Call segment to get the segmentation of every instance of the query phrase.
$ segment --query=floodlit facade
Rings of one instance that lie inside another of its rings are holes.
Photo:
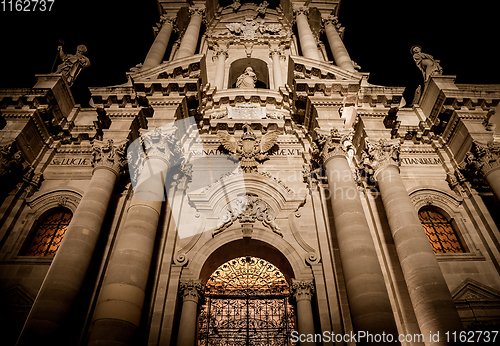
[[[500,101],[500,85],[456,85],[454,76],[443,75],[437,60],[413,46],[412,55],[425,80],[412,105],[404,104],[403,88],[371,85],[368,73],[359,72],[342,42],[343,29],[337,18],[340,0],[289,1],[267,3],[157,0],[162,12],[154,41],[143,63],[127,72],[128,82],[124,85],[91,88],[91,108],[75,106],[70,87],[89,63],[82,45],[75,54],[64,54],[56,74],[38,75],[33,89],[0,89],[0,278],[2,335],[7,344],[116,345],[324,345],[387,344],[378,337],[388,334],[403,345],[447,345],[468,331],[488,331],[493,338],[500,325],[500,141],[496,109]]]

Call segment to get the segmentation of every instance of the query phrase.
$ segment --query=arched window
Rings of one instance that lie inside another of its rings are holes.
[[[24,256],[32,256],[53,257],[57,251],[68,226],[72,218],[72,214],[70,210],[63,208],[55,208],[57,209],[52,209],[46,213],[35,223],[34,228],[20,252],[19,255]]]
[[[205,295],[205,302],[202,307],[199,318],[198,346],[233,345],[289,345],[291,331],[295,329],[294,307],[289,303],[289,285],[283,274],[278,268],[263,259],[248,256],[233,259],[219,266],[212,274],[206,284]]]
[[[465,249],[460,240],[457,233],[454,228],[451,220],[434,208],[422,208],[418,214],[423,227],[434,251],[434,253],[462,253],[466,252]]]

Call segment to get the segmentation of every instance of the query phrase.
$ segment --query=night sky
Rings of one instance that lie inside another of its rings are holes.
[[[415,2],[400,0],[376,1],[344,0],[341,5],[339,19],[345,30],[344,41],[351,57],[361,68],[361,72],[370,72],[370,84],[407,87],[406,97],[410,98],[417,85],[422,82],[422,75],[415,65],[409,50],[415,44],[422,45],[422,51],[440,60],[445,75],[457,75],[457,83],[486,84],[500,84],[498,41],[500,30],[496,22],[498,15],[497,7],[492,8],[493,1],[462,2],[445,0],[423,0]],[[153,40],[152,26],[159,20],[156,0],[93,0],[79,1],[55,0],[51,12],[9,12],[0,7],[1,66],[0,87],[32,87],[35,82],[35,74],[49,73],[56,57],[58,40],[64,39],[64,52],[74,54],[79,44],[85,44],[89,50],[85,55],[91,60],[91,66],[82,72],[72,88],[77,103],[87,106],[90,95],[87,87],[114,85],[126,83],[125,71],[143,61]]]

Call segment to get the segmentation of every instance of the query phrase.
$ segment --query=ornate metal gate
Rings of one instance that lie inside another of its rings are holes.
[[[275,266],[264,260],[253,257],[241,257],[222,264],[212,275],[207,282],[205,294],[205,301],[200,314],[199,321],[198,346],[266,346],[291,345],[290,334],[295,325],[294,310],[288,299],[289,295],[288,284],[283,275]]]

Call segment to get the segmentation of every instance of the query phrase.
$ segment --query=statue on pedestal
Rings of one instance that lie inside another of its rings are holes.
[[[83,55],[87,50],[86,45],[79,45],[77,48],[76,54],[65,54],[62,49],[62,45],[58,47],[59,55],[63,62],[57,67],[56,74],[62,74],[64,78],[70,87],[72,86],[75,80],[81,71],[82,70],[90,65],[90,60]]]
[[[420,46],[416,45],[411,48],[411,52],[414,60],[417,66],[422,72],[424,81],[428,80],[430,76],[437,75],[441,75],[443,72],[442,68],[439,63],[441,61],[435,59],[430,55],[422,52]]]
[[[237,88],[255,88],[255,84],[257,80],[256,74],[254,72],[252,68],[253,67],[247,67],[244,72],[243,74],[242,74],[237,78],[236,85]]]

